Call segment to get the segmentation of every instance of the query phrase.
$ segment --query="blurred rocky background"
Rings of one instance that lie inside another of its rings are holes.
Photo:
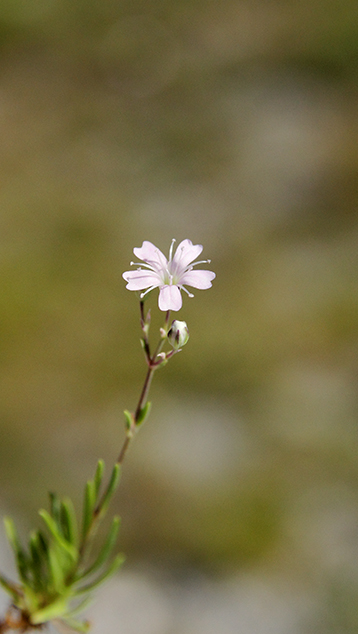
[[[83,483],[93,472],[98,456],[112,464],[123,438],[123,408],[134,408],[145,370],[139,343],[138,305],[120,276],[145,238],[167,252],[172,237],[202,243],[217,275],[212,289],[185,300],[179,319],[187,320],[192,338],[183,352],[154,377],[152,415],[129,451],[115,508],[124,518],[119,546],[128,555],[124,569],[101,592],[90,613],[95,634],[357,634],[358,630],[358,355],[358,5],[356,0],[66,0],[1,0],[0,17],[0,509],[15,516],[24,535],[38,522],[37,509],[47,505],[46,490],[72,495],[80,508]],[[5,544],[0,550],[0,568],[10,574],[13,567]]]

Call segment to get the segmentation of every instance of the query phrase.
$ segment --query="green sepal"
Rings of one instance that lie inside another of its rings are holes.
[[[90,630],[91,624],[87,621],[78,621],[74,619],[70,618],[62,618],[61,621],[70,628],[75,631],[82,633],[86,633]]]
[[[14,553],[18,571],[21,579],[24,583],[28,582],[29,563],[29,559],[22,547],[20,543],[15,525],[13,521],[10,517],[5,517],[4,520],[5,529],[8,540]]]
[[[112,563],[107,570],[94,581],[82,587],[77,589],[76,595],[78,595],[91,591],[96,588],[112,575],[113,575],[118,568],[123,564],[125,558],[123,554],[118,554],[115,558]]]
[[[133,414],[127,410],[124,410],[125,422],[125,427],[127,431],[131,431],[135,424]]]
[[[99,460],[97,464],[97,466],[94,478],[94,483],[96,498],[97,498],[102,481],[104,473],[105,465],[103,460]]]
[[[85,539],[92,523],[95,509],[97,496],[96,495],[96,489],[95,485],[93,481],[88,481],[85,488],[84,499],[83,515],[83,519],[82,538]]]
[[[39,511],[39,514],[45,523],[48,529],[58,545],[62,551],[64,551],[70,558],[74,562],[76,561],[78,556],[78,552],[76,548],[70,543],[66,540],[60,532],[55,521],[47,511],[43,509]]]
[[[111,527],[105,542],[97,558],[89,568],[80,576],[80,580],[82,580],[95,572],[106,562],[110,555],[115,545],[120,525],[120,516],[115,516],[112,521]]]
[[[73,504],[70,498],[64,498],[61,502],[60,517],[63,534],[67,542],[76,547],[78,543],[78,529],[76,516]]]
[[[111,499],[119,483],[120,477],[120,466],[117,462],[113,468],[109,484],[107,489],[101,502],[99,517],[102,518],[105,514],[108,508]]]
[[[137,418],[136,423],[135,423],[137,428],[138,427],[142,424],[143,424],[146,419],[149,415],[151,407],[151,402],[147,402],[141,409]]]

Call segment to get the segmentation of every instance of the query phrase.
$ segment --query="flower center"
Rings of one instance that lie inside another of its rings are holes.
[[[170,261],[167,266],[162,272],[163,285],[175,285],[177,284],[177,280],[175,276],[171,273],[170,268]]]

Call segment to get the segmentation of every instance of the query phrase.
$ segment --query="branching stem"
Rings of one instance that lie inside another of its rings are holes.
[[[158,358],[165,341],[169,325],[170,311],[166,312],[164,326],[161,330],[162,334],[160,339],[153,354],[151,354],[148,336],[149,323],[150,313],[145,318],[144,311],[144,302],[140,299],[140,321],[143,334],[143,345],[146,361],[148,368],[135,412],[132,416],[132,423],[131,427],[127,432],[126,436],[116,461],[118,465],[122,464],[129,446],[134,435],[137,430],[137,425],[142,411],[146,404],[153,376],[156,369],[160,366],[162,361]],[[110,483],[109,483],[100,500],[94,512],[91,525],[79,549],[81,560],[87,550],[88,543],[88,539],[93,532],[96,522],[100,516],[103,502],[109,489]],[[3,632],[0,628],[0,634]]]
[[[154,353],[150,356],[149,340],[148,342],[147,330],[145,329],[144,302],[140,300],[140,308],[141,324],[144,335],[143,339],[144,343],[144,350],[148,367],[143,386],[133,418],[133,425],[135,429],[141,412],[147,401],[152,379],[155,371],[159,366],[156,361],[165,341],[165,337],[161,337],[158,343]],[[116,462],[121,465],[123,462],[126,452],[133,437],[133,434],[128,434],[125,439]],[[167,311],[163,330],[167,332],[169,323],[170,311]]]

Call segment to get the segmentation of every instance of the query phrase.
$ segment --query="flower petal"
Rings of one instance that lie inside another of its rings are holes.
[[[152,264],[154,263],[162,269],[163,267],[166,268],[167,264],[167,260],[163,253],[152,243],[148,241],[144,241],[142,244],[142,247],[133,249],[134,254],[141,260]]]
[[[199,256],[203,249],[203,245],[193,245],[190,239],[184,239],[178,246],[174,255],[171,267],[171,272],[174,274],[178,274],[179,270],[183,270],[192,262]]]
[[[149,270],[141,269],[133,271],[128,271],[123,274],[123,278],[128,282],[126,288],[133,291],[142,290],[154,286],[159,286],[161,283],[161,281],[157,274]]]
[[[158,302],[159,308],[162,311],[166,311],[170,310],[177,311],[182,307],[182,299],[180,291],[178,287],[174,285],[164,285],[160,290]]]
[[[195,288],[202,289],[207,289],[212,286],[211,282],[216,276],[215,272],[204,270],[191,270],[184,273],[181,278],[180,283],[191,286]]]

